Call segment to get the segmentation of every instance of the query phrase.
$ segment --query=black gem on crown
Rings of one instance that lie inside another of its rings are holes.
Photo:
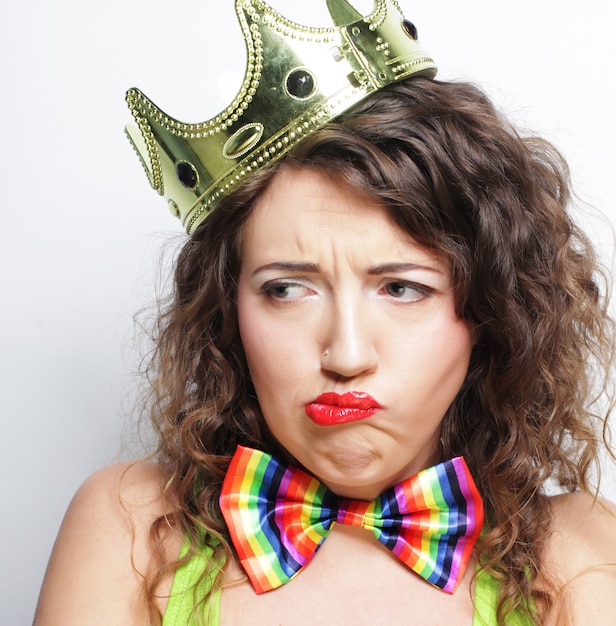
[[[185,161],[177,162],[176,169],[176,174],[180,182],[186,187],[192,189],[196,186],[198,181],[198,177],[197,172],[193,165]]]
[[[408,35],[414,40],[418,40],[418,34],[417,29],[413,23],[407,19],[403,19],[403,26]]]
[[[307,70],[303,68],[297,68],[289,73],[286,80],[286,90],[290,95],[299,99],[306,99],[312,95],[315,90],[316,82],[313,75]]]

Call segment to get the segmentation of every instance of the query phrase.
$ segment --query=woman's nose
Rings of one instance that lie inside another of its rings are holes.
[[[377,367],[378,357],[374,337],[378,329],[375,325],[376,320],[371,320],[370,305],[364,302],[351,302],[347,300],[339,303],[323,314],[328,318],[324,321],[326,331],[321,356],[321,366],[323,370],[341,377],[350,378],[373,371]]]

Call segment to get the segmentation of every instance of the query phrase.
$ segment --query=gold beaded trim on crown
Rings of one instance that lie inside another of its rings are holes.
[[[412,75],[435,76],[437,67],[418,45],[416,27],[403,17],[396,0],[375,0],[374,12],[363,17],[345,0],[326,0],[335,27],[317,28],[301,26],[286,19],[261,0],[236,0],[235,6],[247,48],[247,67],[242,87],[234,100],[222,113],[203,123],[184,123],[169,117],[137,89],[129,89],[126,99],[138,127],[126,126],[126,133],[141,160],[152,187],[165,197],[173,214],[179,218],[190,235],[220,201],[250,175],[279,158],[304,138],[357,103],[367,95],[391,83]]]

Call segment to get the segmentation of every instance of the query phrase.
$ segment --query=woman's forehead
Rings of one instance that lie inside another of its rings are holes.
[[[333,177],[313,168],[286,168],[277,173],[266,190],[260,196],[244,228],[241,245],[243,262],[264,264],[288,260],[324,261],[345,255],[357,265],[366,266],[404,262],[443,267],[442,256],[422,245],[393,220],[388,209],[376,200],[338,184]]]

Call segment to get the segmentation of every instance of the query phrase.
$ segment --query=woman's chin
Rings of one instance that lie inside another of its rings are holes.
[[[427,446],[425,452],[409,457],[402,466],[394,461],[401,455],[392,450],[386,452],[374,447],[337,445],[327,449],[321,455],[315,449],[306,463],[305,468],[322,482],[332,491],[341,497],[364,500],[373,500],[385,490],[439,461],[438,451],[429,451]]]

